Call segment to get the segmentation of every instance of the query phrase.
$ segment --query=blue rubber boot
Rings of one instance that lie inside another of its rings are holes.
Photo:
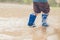
[[[28,22],[28,26],[30,26],[34,25],[35,19],[36,19],[36,15],[32,14],[30,14],[29,21]]]
[[[46,27],[50,26],[48,25],[46,19],[47,21],[48,14],[42,14],[42,26]]]

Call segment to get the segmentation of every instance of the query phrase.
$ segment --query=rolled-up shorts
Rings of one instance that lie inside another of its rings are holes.
[[[50,9],[50,7],[48,3],[49,2],[44,3],[38,2],[33,2],[33,9],[35,13],[41,13],[41,12],[45,13],[49,13]]]

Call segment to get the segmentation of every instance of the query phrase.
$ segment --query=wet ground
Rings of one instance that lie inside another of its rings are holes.
[[[48,17],[48,22],[50,26],[47,28],[47,32],[46,33],[42,32],[41,27],[40,29],[41,25],[41,14],[39,15],[38,16],[36,20],[37,20],[36,23],[37,27],[35,28],[31,28],[27,26],[28,18],[30,13],[34,11],[32,11],[32,6],[27,5],[13,4],[4,3],[0,3],[0,40],[60,40],[60,8],[56,7],[58,8],[54,7],[56,8],[52,7]]]

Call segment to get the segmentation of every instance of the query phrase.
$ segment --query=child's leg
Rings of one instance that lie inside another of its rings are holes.
[[[42,26],[48,27],[46,26],[48,26],[47,22],[47,18],[49,14],[48,14],[50,10],[49,4],[47,3],[42,4],[45,6],[43,7],[42,8],[42,13],[43,11],[42,18]]]
[[[29,21],[28,22],[28,26],[30,26],[34,25],[35,20],[37,16],[41,11],[40,10],[37,2],[33,2],[33,7],[34,13],[30,14]]]

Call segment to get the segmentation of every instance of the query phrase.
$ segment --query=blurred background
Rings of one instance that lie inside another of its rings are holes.
[[[47,34],[49,35],[44,37],[44,35],[47,35],[44,33],[42,33],[40,29],[38,28],[42,26],[40,25],[41,23],[41,15],[38,15],[36,23],[37,27],[36,32],[35,29],[32,29],[28,26],[27,25],[29,14],[33,12],[33,5],[31,4],[33,4],[32,0],[0,0],[0,40],[43,40],[44,39],[45,40],[46,37],[47,40],[60,40],[60,0],[48,0],[51,7],[51,9],[49,13],[48,20],[49,25],[50,25],[47,29]],[[43,36],[44,38],[42,39]],[[32,30],[33,30],[33,31],[32,32]],[[27,35],[27,36],[26,37],[26,35]],[[41,37],[42,38],[40,38],[40,37]]]
[[[9,3],[14,3],[25,4],[32,4],[32,0],[0,0],[0,2]],[[60,0],[48,0],[50,5],[54,7],[60,7]]]

